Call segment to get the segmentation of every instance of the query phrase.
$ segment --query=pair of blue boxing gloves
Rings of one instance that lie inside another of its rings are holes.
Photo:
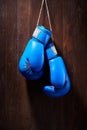
[[[19,64],[19,70],[24,77],[29,80],[37,80],[41,78],[43,76],[44,72],[44,66],[43,68],[45,61],[45,52],[46,54],[46,59],[49,65],[50,75],[50,84],[45,86],[42,86],[43,90],[44,93],[48,96],[55,97],[59,97],[63,96],[69,92],[70,88],[70,81],[65,65],[63,60],[61,56],[58,55],[57,51],[53,42],[49,42],[50,38],[51,38],[52,32],[44,27],[42,26],[38,26],[36,27],[31,39],[29,41],[20,59]]]

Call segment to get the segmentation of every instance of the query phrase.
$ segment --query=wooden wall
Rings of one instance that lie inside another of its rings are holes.
[[[48,0],[48,4],[50,12],[51,21],[52,21],[53,32],[55,40],[55,44],[59,52],[63,57],[67,67],[70,77],[72,86],[71,90],[69,94],[61,98],[53,99],[46,96],[42,93],[41,86],[47,83],[48,79],[44,78],[38,81],[28,81],[19,73],[18,68],[18,62],[21,55],[28,41],[31,37],[34,30],[36,26],[36,22],[38,17],[41,1],[42,0],[0,0],[0,130],[87,130],[87,125],[86,127],[87,121],[87,29],[87,0]],[[45,6],[44,7],[40,23],[45,26],[49,27],[46,13]]]

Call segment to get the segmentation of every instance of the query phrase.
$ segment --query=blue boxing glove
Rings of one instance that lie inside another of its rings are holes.
[[[48,45],[46,49],[47,61],[48,59],[50,70],[50,77],[51,85],[44,86],[43,89],[44,93],[49,96],[54,97],[59,97],[63,96],[69,92],[70,88],[70,82],[68,74],[63,60],[62,57],[58,56],[57,51],[53,43],[52,43],[48,44]]]
[[[44,57],[44,48],[48,42],[51,36],[52,32],[42,26],[37,26],[33,34],[31,39],[29,40],[27,45],[20,59],[19,64],[19,69],[23,76],[29,80],[36,80],[42,77],[43,73]]]

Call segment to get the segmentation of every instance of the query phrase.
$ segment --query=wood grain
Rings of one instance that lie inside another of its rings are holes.
[[[40,7],[41,0],[14,0],[16,1],[8,0],[9,1],[4,0],[0,0],[0,59],[0,117],[0,130],[59,130],[87,130],[87,71],[87,33],[86,29],[87,25],[87,4],[86,0],[59,0],[51,1],[53,0],[48,0],[48,3],[52,25],[54,38],[55,38],[55,44],[60,55],[63,56],[68,71],[70,76],[71,84],[72,89],[71,89],[70,93],[65,96],[61,98],[55,99],[50,98],[44,95],[42,91],[42,86],[49,83],[49,70],[47,66],[45,66],[46,71],[46,75],[40,80],[36,81],[28,81],[19,73],[18,68],[18,64],[19,60],[28,41],[31,37],[34,30],[35,29]],[[41,17],[40,24],[45,25],[43,26],[49,27],[47,17],[46,11],[44,6]]]

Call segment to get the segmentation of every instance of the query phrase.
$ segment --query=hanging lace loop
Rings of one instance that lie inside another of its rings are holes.
[[[47,0],[42,0],[42,1],[40,9],[38,18],[37,23],[37,27],[39,24],[40,20],[43,7],[44,3],[46,5],[46,9],[48,20],[50,29],[53,33],[52,26],[50,16],[48,5]],[[54,40],[53,34],[52,33],[52,37],[51,35],[52,39],[53,42]]]

